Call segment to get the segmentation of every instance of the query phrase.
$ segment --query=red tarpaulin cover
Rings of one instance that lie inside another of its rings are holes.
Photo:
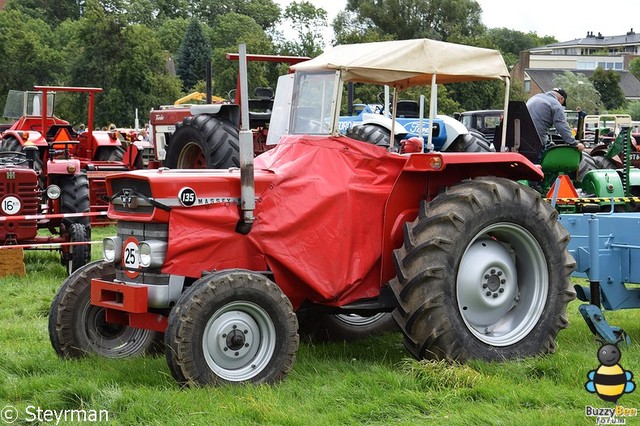
[[[380,285],[380,269],[384,207],[390,191],[405,162],[407,157],[389,153],[383,148],[341,137],[287,136],[278,146],[255,159],[256,173],[272,173],[272,183],[262,194],[256,194],[255,224],[247,236],[234,232],[239,216],[238,205],[215,204],[190,208],[175,208],[171,211],[169,225],[169,246],[163,272],[194,277],[199,277],[203,271],[237,268],[272,271],[276,282],[297,308],[305,299],[318,303],[341,305],[360,299],[377,296]]]

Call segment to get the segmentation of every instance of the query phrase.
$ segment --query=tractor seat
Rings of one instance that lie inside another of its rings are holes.
[[[544,152],[540,163],[542,169],[545,174],[549,174],[570,173],[574,172],[578,169],[581,159],[581,152],[575,148],[567,145],[557,145],[549,148]]]

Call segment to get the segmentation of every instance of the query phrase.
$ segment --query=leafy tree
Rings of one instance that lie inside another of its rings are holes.
[[[634,59],[630,61],[629,66],[629,70],[639,81],[640,79],[640,57]]]
[[[358,13],[360,19],[369,20],[386,34],[392,34],[396,39],[427,38],[438,39],[444,41],[454,41],[462,37],[467,37],[481,34],[483,29],[481,22],[481,8],[475,0],[347,0],[347,10]]]
[[[271,54],[275,53],[275,48],[258,23],[250,17],[233,13],[228,13],[217,18],[212,30],[212,45],[215,46],[213,52],[212,67],[214,79],[213,85],[214,93],[225,98],[228,92],[236,88],[236,84],[238,72],[238,65],[236,61],[230,61],[226,59],[226,53],[238,52],[238,45],[242,43],[246,44],[248,53]],[[248,65],[249,81],[251,87],[266,86],[274,87],[275,81],[267,80],[267,71],[269,63],[253,62]]]
[[[627,108],[627,113],[631,116],[632,120],[636,121],[640,121],[640,101],[630,101]]]
[[[176,71],[182,82],[184,88],[188,90],[194,86],[198,80],[204,79],[205,71],[205,65],[211,57],[211,45],[209,40],[204,33],[197,19],[193,18],[191,21],[178,50],[178,54]]]
[[[32,90],[34,85],[53,84],[59,84],[65,69],[58,65],[64,62],[60,51],[50,44],[54,38],[50,26],[40,19],[30,17],[17,10],[7,10],[0,13],[0,59],[0,107],[3,107],[8,91],[12,89],[19,90]]]
[[[618,108],[626,103],[626,100],[619,84],[621,78],[619,74],[612,70],[604,70],[598,66],[589,80],[593,83],[593,85],[600,94],[604,107],[609,110]]]
[[[334,19],[332,24],[335,36],[335,40],[336,44],[349,44],[391,40],[394,38],[392,34],[386,34],[369,19],[362,19],[353,11],[346,10],[338,13]]]
[[[573,110],[579,107],[584,111],[590,113],[598,110],[602,110],[603,106],[601,99],[600,94],[591,81],[582,73],[574,73],[570,71],[566,71],[562,74],[556,75],[553,80],[554,86],[564,88],[567,92],[568,96],[567,103],[567,108]]]
[[[283,42],[281,49],[284,54],[301,56],[314,57],[320,54],[324,49],[323,31],[327,26],[327,12],[321,8],[317,8],[308,1],[292,2],[285,8],[284,15],[285,23],[296,32],[297,36],[295,41],[287,41]]]
[[[31,17],[41,19],[52,27],[56,26],[63,21],[69,19],[74,20],[80,18],[81,14],[83,1],[79,0],[59,0],[55,1],[45,0],[7,0],[5,6],[6,10],[18,10]]]
[[[191,13],[195,17],[213,27],[216,20],[223,15],[230,13],[235,13],[251,17],[263,30],[270,28],[280,19],[280,7],[272,0],[189,0]]]
[[[161,49],[167,51],[173,56],[177,56],[181,42],[183,39],[186,33],[190,23],[190,19],[180,18],[166,19],[155,32],[161,44]],[[207,33],[211,30],[203,25],[205,33]]]
[[[540,37],[535,33],[531,32],[527,33],[506,28],[490,28],[480,37],[475,40],[465,40],[467,44],[496,49],[501,52],[508,66],[512,66],[518,61],[520,52],[522,51],[556,42],[555,38],[551,37]]]

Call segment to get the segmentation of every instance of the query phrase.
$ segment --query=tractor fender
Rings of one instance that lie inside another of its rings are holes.
[[[439,115],[436,117],[444,123],[446,139],[440,150],[445,152],[450,146],[460,135],[465,135],[470,133],[466,126],[459,121],[452,117],[443,115]]]
[[[31,130],[20,131],[10,130],[2,134],[3,138],[6,138],[8,136],[12,136],[16,138],[20,142],[21,146],[24,146],[26,141],[32,142],[36,146],[48,146],[47,142],[40,132]],[[23,138],[24,134],[28,134],[27,139]]]
[[[95,147],[114,146],[123,146],[120,140],[114,137],[111,137],[107,131],[92,131],[92,137],[95,143],[91,145]]]
[[[195,105],[191,106],[190,111],[193,116],[196,116],[202,114],[215,115],[227,120],[236,126],[239,126],[240,120],[240,106],[235,104],[205,104],[201,105]]]
[[[77,174],[81,172],[80,161],[77,159],[55,159],[48,162],[47,165],[47,175],[64,175]],[[70,169],[73,170],[71,173]]]

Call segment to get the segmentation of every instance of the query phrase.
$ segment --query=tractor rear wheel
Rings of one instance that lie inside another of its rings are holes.
[[[165,163],[167,167],[174,169],[223,169],[239,166],[239,129],[228,121],[215,116],[202,114],[200,115],[187,117],[178,125],[169,142]]]
[[[390,147],[390,131],[387,129],[377,125],[367,124],[360,125],[356,125],[352,127],[346,132],[346,136],[350,138],[386,148]]]
[[[103,147],[99,149],[95,157],[95,160],[100,161],[107,161],[122,162],[123,160],[125,149],[120,146],[115,146],[113,147]]]
[[[23,147],[20,143],[18,139],[10,135],[6,135],[0,142],[0,152],[18,152],[23,153],[24,151]],[[43,163],[42,159],[39,155],[35,158],[34,165],[34,170],[39,173],[43,170]]]
[[[51,344],[58,355],[65,358],[76,358],[91,354],[95,354],[109,358],[120,358],[150,353],[156,350],[161,333],[119,325],[106,323],[104,309],[90,304],[90,285],[91,279],[96,278],[107,280],[115,280],[115,269],[112,263],[97,261],[80,268],[68,277],[57,292],[50,309],[48,327]]]
[[[327,341],[355,341],[361,339],[380,335],[389,332],[398,331],[397,323],[390,313],[383,312],[368,316],[364,316],[355,314],[321,314],[319,317],[313,316],[306,317],[302,320],[298,319],[301,322],[300,329],[305,331],[312,340]]]
[[[489,141],[479,132],[470,132],[469,134],[461,135],[453,142],[447,151],[454,152],[471,152],[475,153],[480,152],[495,152],[495,149]]]
[[[246,271],[234,270],[208,275],[195,282],[180,298],[170,314],[165,335],[166,359],[173,376],[181,385],[215,385],[233,383],[272,383],[283,379],[292,367],[299,342],[297,319],[290,302],[274,283],[261,275]]]
[[[589,171],[598,169],[599,168],[593,157],[588,153],[582,151],[581,160],[578,169],[576,180],[577,182],[581,182]]]
[[[82,172],[72,175],[64,175],[59,177],[56,182],[60,187],[61,191],[60,206],[60,213],[90,213],[90,205],[89,182],[86,172]],[[91,240],[91,224],[90,217],[86,216],[82,217],[62,218],[62,224],[68,229],[75,223],[80,223],[85,227],[87,240]]]
[[[454,186],[428,203],[423,203],[418,217],[414,222],[405,224],[405,244],[394,252],[398,275],[390,284],[397,301],[397,307],[393,314],[405,336],[405,345],[416,358],[443,359],[462,362],[471,359],[497,360],[512,359],[552,352],[556,349],[555,338],[560,329],[567,327],[566,306],[576,295],[568,279],[575,265],[566,248],[570,236],[557,220],[557,212],[532,189],[503,178],[480,178]]]

